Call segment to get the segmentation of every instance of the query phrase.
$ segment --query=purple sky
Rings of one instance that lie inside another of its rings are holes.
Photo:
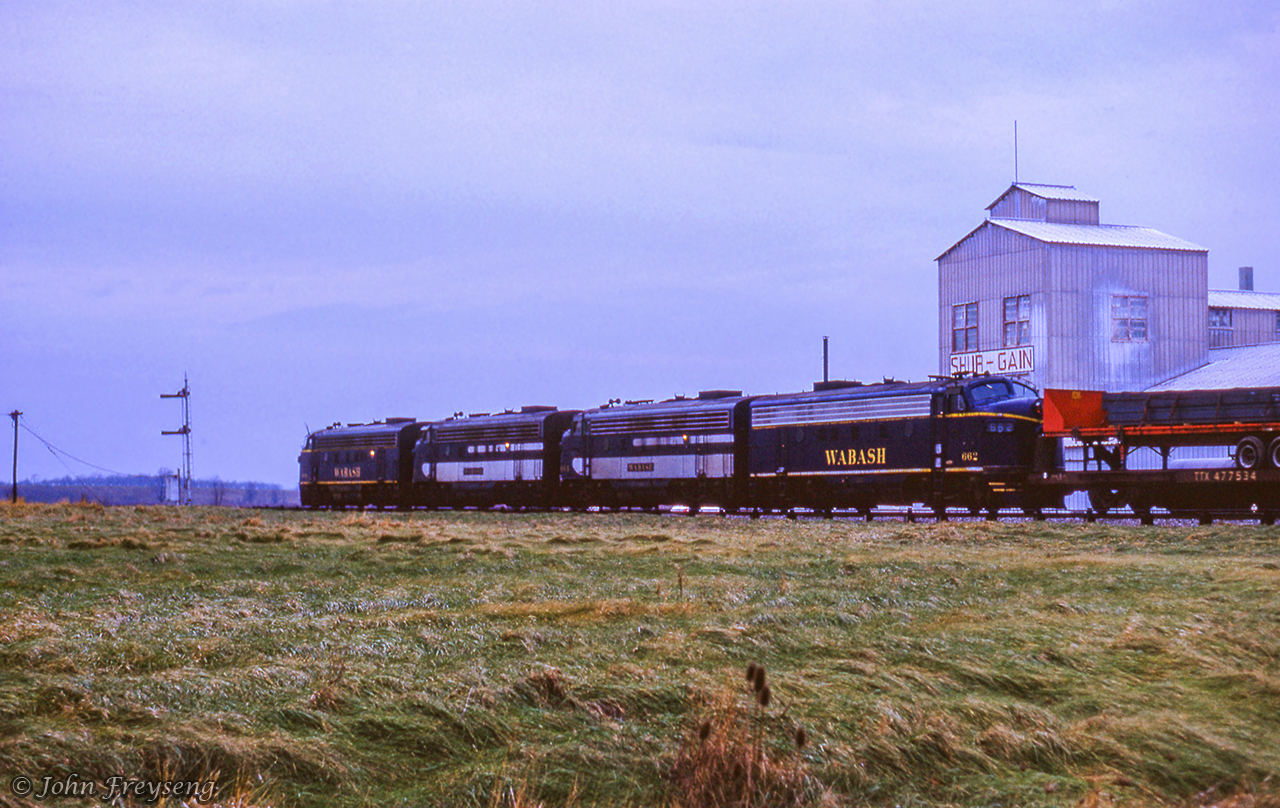
[[[713,2],[594,3],[180,2],[5,3],[0,27],[0,404],[72,455],[107,468],[144,474],[179,465],[179,405],[159,399],[191,375],[195,476],[296,484],[296,456],[307,427],[403,415],[426,419],[540,403],[583,409],[613,398],[658,398],[715,387],[768,393],[804,389],[821,374],[821,336],[831,336],[832,376],[920,378],[936,371],[936,257],[983,221],[984,210],[1014,179],[1013,121],[1018,120],[1020,180],[1074,185],[1101,200],[1103,222],[1149,225],[1210,249],[1210,286],[1233,289],[1238,265],[1255,266],[1259,291],[1280,291],[1280,40],[1273,2]],[[21,437],[20,478],[94,471],[59,459]]]

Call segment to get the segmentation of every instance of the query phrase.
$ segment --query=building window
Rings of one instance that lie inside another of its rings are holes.
[[[1277,341],[1280,341],[1280,310],[1275,312],[1276,319],[1275,326],[1275,337]]]
[[[958,353],[973,352],[978,350],[978,304],[974,302],[953,306],[952,353]]]
[[[1212,307],[1209,310],[1209,348],[1226,347],[1233,344],[1233,330],[1232,309]]]
[[[1112,300],[1113,341],[1146,341],[1148,337],[1147,296],[1113,295]]]
[[[1011,347],[1030,343],[1030,323],[1031,299],[1029,295],[1004,298],[1004,313],[1003,346]]]

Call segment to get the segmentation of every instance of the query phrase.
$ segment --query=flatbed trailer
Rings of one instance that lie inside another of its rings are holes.
[[[1167,458],[1170,449],[1189,446],[1234,446],[1236,466],[1243,469],[1280,468],[1280,388],[1238,388],[1221,390],[1110,393],[1095,391],[1045,389],[1044,394],[1044,436],[1051,438],[1070,437],[1087,445],[1116,444],[1123,448],[1152,447]],[[1099,457],[1111,461],[1112,468],[1124,468],[1124,455]]]
[[[1035,485],[1056,496],[1079,491],[1088,492],[1092,508],[1101,513],[1127,505],[1146,522],[1153,508],[1189,513],[1238,509],[1256,512],[1264,523],[1273,524],[1280,507],[1280,388],[1250,388],[1246,389],[1111,393],[1096,391],[1045,389],[1044,394],[1044,440],[1074,439],[1083,446],[1082,470],[1039,468]],[[1201,468],[1171,467],[1170,456],[1175,449],[1196,446],[1228,446],[1230,467],[1207,465]],[[1160,469],[1130,468],[1129,456],[1141,446],[1155,450],[1161,459]]]

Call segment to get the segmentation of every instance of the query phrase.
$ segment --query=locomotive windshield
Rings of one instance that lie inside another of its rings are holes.
[[[983,404],[1011,398],[1034,398],[1038,396],[1034,389],[1021,383],[1002,379],[985,381],[974,385],[970,388],[970,395],[975,405]]]

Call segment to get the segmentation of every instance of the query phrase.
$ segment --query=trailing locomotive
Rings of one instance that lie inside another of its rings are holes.
[[[559,503],[560,440],[576,413],[545,406],[528,406],[518,412],[455,418],[423,425],[414,451],[412,476],[405,486],[411,486],[413,504],[425,507],[487,507],[500,504],[516,507],[549,508]]]
[[[565,503],[575,507],[638,507],[654,509],[662,505],[683,505],[696,509],[707,504],[734,510],[747,504],[746,445],[750,398],[744,398],[740,391],[706,391],[691,399],[682,397],[658,403],[639,402],[599,408],[578,414],[562,444],[561,481]]]
[[[582,411],[561,411],[548,407],[423,423],[390,418],[387,423],[329,427],[310,436],[300,458],[303,506],[411,507],[654,508],[665,505],[716,506],[728,511],[855,508],[865,511],[876,505],[923,503],[940,511],[951,506],[990,511],[1009,506],[1042,507],[1053,504],[1028,489],[1040,434],[1041,404],[1034,389],[1008,377],[987,376],[862,385],[854,382],[818,383],[813,392],[745,397],[738,391],[711,391],[661,402],[632,402]]]
[[[383,423],[344,426],[337,424],[309,435],[300,457],[300,502],[305,507],[392,507],[409,507],[413,505],[404,481],[412,475],[413,450],[422,426],[411,418],[389,418]]]

